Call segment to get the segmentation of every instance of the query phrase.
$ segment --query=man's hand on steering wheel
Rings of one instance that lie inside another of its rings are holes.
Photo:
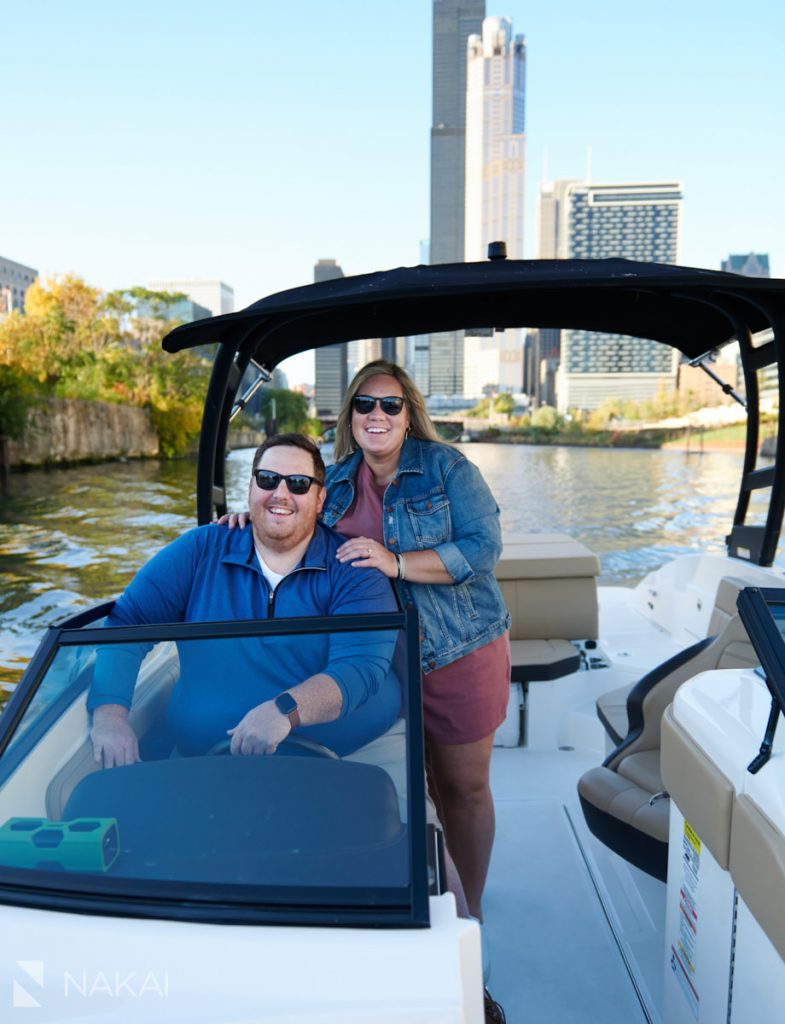
[[[291,733],[291,724],[288,717],[279,710],[273,701],[267,701],[251,709],[235,727],[226,731],[231,738],[231,755],[245,755],[274,754],[278,746]]]

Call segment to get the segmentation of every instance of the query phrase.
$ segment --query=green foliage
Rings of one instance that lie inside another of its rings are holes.
[[[555,408],[547,405],[543,405],[531,413],[531,426],[533,430],[547,434],[553,434],[563,427],[564,423],[563,417],[559,414]]]
[[[514,408],[514,400],[511,394],[503,393],[491,397],[480,400],[474,407],[465,413],[466,416],[484,419],[491,418],[492,414],[504,414],[508,415],[512,413]]]
[[[503,393],[496,396],[493,400],[492,407],[492,412],[500,414],[511,414],[514,408],[514,401],[512,395],[508,393]]]
[[[488,419],[488,411],[489,403],[487,399],[483,399],[472,408],[466,411],[464,415],[468,417],[484,419]]]
[[[125,403],[149,408],[165,455],[181,454],[199,430],[203,398],[210,372],[210,361],[188,351],[171,356],[161,351],[161,338],[178,323],[171,316],[174,305],[182,301],[185,296],[136,288],[103,294],[72,274],[43,282],[36,282],[26,293],[26,314],[11,313],[0,325],[0,366],[31,382],[37,395]]]
[[[316,418],[308,418],[305,425],[303,432],[312,438],[317,439],[321,437],[323,433],[322,425],[320,420]]]
[[[171,457],[181,455],[186,451],[189,444],[198,434],[201,426],[202,410],[201,402],[197,407],[190,403],[176,405],[160,404],[151,407],[151,418],[159,440],[162,456]]]
[[[308,415],[308,400],[303,394],[283,389],[265,388],[262,397],[262,412],[265,422],[272,418],[272,404],[275,400],[275,416],[277,432],[308,432],[310,422]]]
[[[673,417],[680,417],[700,407],[701,404],[694,392],[681,393],[673,392],[668,393],[662,388],[655,398],[639,403],[618,398],[609,398],[589,414],[587,422],[589,429],[597,431],[612,429],[620,423],[637,423],[645,421],[656,422]]]
[[[29,413],[36,401],[36,393],[35,382],[27,375],[14,366],[0,364],[0,435],[17,439],[23,434]]]

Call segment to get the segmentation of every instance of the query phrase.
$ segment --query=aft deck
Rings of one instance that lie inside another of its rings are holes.
[[[632,1024],[661,1021],[665,887],[612,854],[587,831],[575,789],[578,777],[602,758],[597,752],[582,750],[535,751],[524,748],[496,748],[492,760],[492,784],[497,816],[497,833],[484,905],[492,968],[489,988],[505,1009],[509,1024],[597,1024]]]

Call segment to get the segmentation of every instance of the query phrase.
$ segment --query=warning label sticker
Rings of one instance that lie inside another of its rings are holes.
[[[700,998],[697,986],[697,944],[699,915],[697,893],[700,871],[701,839],[685,819],[682,846],[682,878],[679,890],[679,913],[678,936],[675,943],[671,945],[671,968],[696,1020],[699,1014]]]

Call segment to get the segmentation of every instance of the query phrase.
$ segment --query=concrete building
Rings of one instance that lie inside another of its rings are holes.
[[[39,276],[37,270],[0,256],[0,317],[4,316],[13,311],[24,312],[25,304],[25,297],[27,290]]]
[[[568,187],[581,183],[576,179],[562,179],[543,186],[540,191],[537,214],[537,259],[565,258],[568,251],[568,232],[561,221],[567,208],[565,199]],[[561,332],[557,329],[548,328],[532,330],[530,337],[530,366],[524,386],[535,405],[556,405],[556,380],[560,359]]]
[[[467,398],[478,399],[497,393],[520,393],[523,376],[523,349],[520,331],[491,332],[487,335],[469,335],[465,336],[464,394]]]
[[[483,20],[482,33],[470,36],[467,46],[465,223],[464,257],[467,262],[486,260],[489,242],[499,240],[506,241],[508,259],[521,259],[523,255],[525,148],[525,89],[526,45],[523,35],[514,36],[510,18],[488,17]]]
[[[348,343],[349,356],[348,361],[349,380],[351,380],[357,371],[371,361],[383,359],[402,367],[408,371],[407,364],[412,339],[404,337],[389,337],[385,338],[364,339]]]
[[[750,253],[744,254],[732,254],[721,263],[721,271],[731,272],[747,276],[769,278],[770,274],[769,254]]]
[[[418,335],[407,338],[407,351],[406,368],[419,390],[425,395],[429,394],[430,368],[430,335]]]
[[[148,286],[151,290],[183,293],[196,304],[207,309],[210,316],[216,316],[235,311],[233,289],[222,281],[215,279],[175,278],[177,279],[161,279],[149,282]]]
[[[465,158],[467,44],[470,36],[479,33],[485,13],[485,0],[433,0],[433,44],[430,215],[430,264],[462,262],[464,258]],[[417,371],[419,385],[424,394],[461,394],[463,390],[463,337],[461,332],[444,332],[430,335],[426,354],[422,341],[418,346]],[[427,363],[427,382],[422,378]]]
[[[314,399],[317,416],[326,417],[337,416],[348,386],[348,346],[346,342],[333,345],[325,346],[316,349],[314,355],[314,366],[315,382]],[[314,283],[338,279],[345,275],[335,259],[319,259],[314,268]]]
[[[547,258],[599,259],[617,257],[673,264],[678,261],[682,191],[680,183],[664,182],[593,184],[576,181],[562,181],[543,185],[540,198],[540,256]],[[659,392],[676,390],[679,353],[656,342],[586,331],[566,330],[561,332],[558,372],[556,376],[557,406],[563,412],[572,407],[591,411],[608,398],[642,401],[655,397]]]
[[[487,17],[482,24],[482,32],[468,38],[467,50],[465,229],[465,261],[486,260],[489,242],[500,240],[506,241],[508,258],[521,259],[523,255],[525,149],[525,80],[526,46],[524,36],[513,36],[512,20],[505,17]],[[523,378],[524,331],[516,329],[499,332],[488,330],[466,337],[464,344],[464,395],[477,398],[494,391],[521,392]]]

